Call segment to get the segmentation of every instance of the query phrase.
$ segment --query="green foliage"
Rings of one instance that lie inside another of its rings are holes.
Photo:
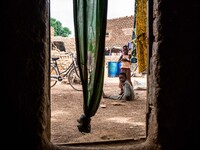
[[[50,27],[51,25],[54,29],[54,36],[58,36],[67,37],[71,34],[71,32],[68,27],[62,27],[62,23],[54,18],[51,18],[50,21]]]

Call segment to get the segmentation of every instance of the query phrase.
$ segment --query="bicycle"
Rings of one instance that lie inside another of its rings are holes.
[[[82,83],[80,77],[79,69],[77,65],[76,58],[75,58],[73,53],[69,52],[71,53],[67,53],[71,56],[72,60],[71,64],[66,68],[63,70],[62,70],[59,68],[57,60],[61,59],[60,58],[55,56],[51,58],[52,62],[51,63],[51,68],[50,73],[51,73],[50,77],[51,81],[51,87],[53,87],[59,82],[63,81],[63,79],[67,78],[70,86],[77,91],[82,91]]]

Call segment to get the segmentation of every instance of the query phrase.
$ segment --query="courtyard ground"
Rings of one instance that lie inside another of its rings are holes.
[[[69,85],[65,83],[59,83],[51,89],[51,139],[52,143],[82,143],[87,142],[108,141],[117,140],[136,139],[145,138],[146,134],[146,122],[145,124],[146,118],[145,119],[146,111],[146,88],[140,88],[141,84],[143,87],[146,79],[145,75],[140,77],[132,77],[132,81],[135,89],[136,100],[132,101],[121,102],[119,101],[102,98],[100,104],[99,108],[96,114],[91,119],[91,133],[86,133],[84,134],[80,132],[77,127],[78,124],[76,120],[83,114],[83,97],[82,92],[76,91]],[[110,94],[119,93],[118,82],[119,82],[118,77],[105,77],[104,82],[104,90],[106,94]]]

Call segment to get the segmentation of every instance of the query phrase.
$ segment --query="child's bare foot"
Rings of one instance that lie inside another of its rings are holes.
[[[118,94],[121,95],[123,94],[123,91],[122,91]]]

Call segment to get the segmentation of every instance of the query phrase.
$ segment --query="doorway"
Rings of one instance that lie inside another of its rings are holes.
[[[77,128],[77,120],[82,113],[82,93],[74,90],[68,85],[67,86],[67,81],[60,83],[51,89],[51,100],[52,104],[51,113],[51,137],[53,143],[66,143],[79,142],[77,143],[86,142],[109,141],[129,140],[133,140],[147,137],[146,136],[146,89],[141,89],[141,85],[146,81],[146,74],[132,77],[132,81],[139,87],[135,87],[136,101],[130,102],[117,102],[102,98],[102,100],[98,111],[94,117],[92,117],[92,126],[91,133],[87,134],[80,133]],[[108,66],[105,66],[105,70],[104,89],[110,94],[119,92],[118,83],[118,77],[108,77]],[[114,57],[118,59],[118,56]]]

